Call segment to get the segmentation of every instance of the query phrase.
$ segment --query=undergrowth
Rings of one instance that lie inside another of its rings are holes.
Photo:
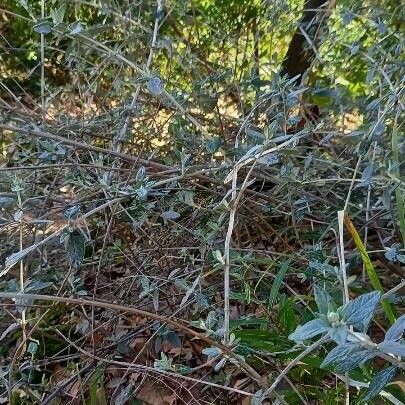
[[[403,40],[395,2],[328,2],[311,21],[300,20],[302,1],[185,1],[157,2],[7,1],[0,8],[0,122],[2,151],[0,173],[1,242],[0,249],[0,404],[318,404],[403,403],[404,311],[405,234],[403,156]],[[280,68],[291,37],[298,24],[316,57],[302,76],[291,76]],[[311,24],[322,15],[326,21],[312,42]]]

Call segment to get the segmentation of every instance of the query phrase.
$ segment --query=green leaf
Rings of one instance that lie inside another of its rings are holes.
[[[269,297],[268,306],[272,307],[276,300],[282,281],[288,269],[291,262],[291,260],[288,260],[283,262],[282,261],[280,269],[276,276],[272,285]]]
[[[361,403],[369,401],[378,395],[385,386],[392,380],[396,373],[397,367],[395,366],[390,366],[378,372],[373,378],[370,383],[368,388],[361,399]]]
[[[106,396],[106,391],[105,393],[103,378],[104,380],[104,371],[97,368],[91,377],[89,383],[89,391],[90,401],[89,405],[107,405],[108,402]]]
[[[292,347],[293,343],[288,340],[285,336],[267,330],[251,329],[247,329],[243,330],[238,330],[233,332],[236,338],[240,340],[241,344],[243,344],[249,348],[255,350],[266,352],[279,352],[287,350]]]
[[[283,293],[280,296],[280,310],[278,318],[280,324],[287,334],[295,330],[297,326],[296,315],[295,315],[293,298],[284,298],[286,297]]]

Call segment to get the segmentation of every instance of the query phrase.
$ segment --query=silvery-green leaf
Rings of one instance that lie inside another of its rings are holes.
[[[165,340],[167,340],[172,346],[177,347],[182,347],[181,339],[180,338],[176,332],[171,331],[165,335]]]
[[[392,380],[395,375],[397,370],[396,366],[390,366],[378,372],[373,378],[370,382],[369,387],[361,398],[361,402],[369,401],[378,395],[385,386]]]
[[[383,35],[387,32],[387,28],[385,24],[383,22],[379,22],[378,26],[377,27],[379,34]]]
[[[221,252],[218,250],[213,251],[212,253],[214,257],[217,261],[219,263],[223,265],[225,264],[225,262]]]
[[[398,261],[398,257],[400,254],[400,244],[394,243],[390,248],[386,248],[386,251],[384,255],[389,261],[393,262]]]
[[[222,320],[222,319],[216,311],[212,310],[213,311],[209,311],[206,318],[206,324],[209,329],[213,329],[214,326],[219,325],[221,324]]]
[[[166,353],[161,352],[161,359],[159,360],[155,360],[154,364],[154,368],[158,370],[164,370],[162,371],[169,370],[174,370],[172,365],[173,359],[169,358],[164,354]]]
[[[391,354],[404,358],[405,358],[405,343],[396,342],[390,341],[384,341],[378,345],[379,350],[383,351],[384,353]]]
[[[136,176],[135,178],[137,182],[142,181],[145,177],[146,170],[144,166],[141,166],[138,170],[136,174]]]
[[[151,94],[151,95],[155,97],[160,96],[163,92],[163,85],[162,81],[159,76],[154,76],[148,80],[147,86],[148,90]]]
[[[349,302],[343,306],[339,308],[339,312],[342,318],[346,323],[363,332],[367,330],[375,311],[377,305],[381,296],[381,292],[375,291],[370,293],[364,294]]]
[[[17,176],[16,176],[12,179],[11,184],[11,191],[16,192],[16,193],[24,191],[25,187],[25,185],[24,180]]]
[[[25,255],[25,251],[24,250],[22,251],[16,252],[7,257],[5,261],[5,268],[3,271],[8,272],[8,268],[9,269],[21,260]],[[2,273],[1,275],[3,275],[3,272]]]
[[[378,98],[377,98],[373,100],[366,106],[366,109],[367,111],[374,110],[378,107],[380,103],[380,99]]]
[[[68,228],[64,228],[66,229],[63,229],[60,235],[60,240],[59,238],[60,243],[64,243],[66,241],[70,234],[70,232]]]
[[[222,143],[222,141],[220,137],[213,137],[215,138],[208,139],[205,144],[205,146],[206,150],[210,153],[214,153],[218,151]]]
[[[141,279],[141,286],[144,291],[150,291],[150,282],[148,277],[144,276],[142,276]]]
[[[401,262],[401,263],[405,264],[405,255],[403,254],[398,254],[397,257],[397,261]]]
[[[371,183],[373,172],[373,167],[372,165],[368,165],[364,170],[362,174],[361,181],[361,185],[364,186],[369,186]]]
[[[201,353],[211,358],[214,357],[215,357],[222,353],[220,349],[216,347],[211,347],[207,348],[204,348]]]
[[[374,130],[371,134],[373,135],[372,139],[376,139],[376,137],[377,137],[383,133],[385,129],[385,125],[384,122],[378,121],[380,122],[377,122],[374,128]]]
[[[134,190],[134,191],[137,196],[142,200],[144,200],[146,197],[148,193],[148,189],[146,187],[142,186],[141,186]]]
[[[288,336],[289,339],[297,342],[301,342],[323,333],[328,332],[330,326],[325,320],[319,319],[314,319],[301,326],[298,326],[294,332]]]
[[[46,35],[52,31],[52,27],[50,23],[45,21],[43,21],[39,23],[35,25],[34,24],[33,30],[38,33]]]
[[[176,279],[174,283],[175,283],[176,286],[184,291],[187,291],[189,288],[189,284],[183,279],[177,278],[179,279]]]
[[[83,289],[78,291],[77,290],[76,295],[81,296],[87,296],[88,294],[89,293],[85,290]]]
[[[279,159],[277,152],[272,152],[274,153],[270,153],[258,159],[258,163],[268,166],[274,165],[274,164],[278,163]]]
[[[5,267],[1,270],[0,271],[0,277],[7,273],[10,269],[13,266],[30,253],[37,249],[40,245],[41,246],[48,241],[58,234],[58,232],[62,232],[65,228],[63,227],[57,232],[52,234],[38,242],[33,244],[22,250],[13,254],[6,258],[5,263]]]
[[[176,372],[182,375],[186,375],[191,373],[193,369],[188,366],[179,364],[181,365],[175,365],[176,371]]]
[[[74,230],[65,241],[65,247],[68,254],[69,260],[73,268],[77,268],[82,262],[84,258],[85,250],[85,239],[81,232]]]
[[[258,142],[263,142],[265,137],[264,137],[263,133],[260,132],[252,129],[251,128],[247,128],[245,131],[246,135],[251,139]]]
[[[126,404],[131,395],[131,394],[134,389],[134,387],[132,383],[131,383],[121,390],[114,400],[113,405],[122,405]]]
[[[345,359],[347,357],[353,352],[359,349],[359,347],[358,343],[355,343],[349,342],[342,345],[337,346],[330,351],[325,358],[322,363],[321,366],[323,368],[328,366]]]
[[[70,219],[76,219],[78,216],[80,212],[80,205],[75,205],[68,208],[64,211],[64,217],[69,220]]]
[[[25,310],[26,310],[29,305],[32,305],[33,301],[34,300],[22,298],[13,298],[14,303],[15,301],[16,309],[17,309],[19,313],[21,313]]]
[[[162,212],[161,216],[165,219],[169,219],[172,220],[176,219],[180,217],[180,214],[177,212],[173,210],[167,210],[169,211]]]
[[[328,330],[328,334],[331,338],[333,340],[339,345],[346,343],[348,334],[346,325],[342,325],[337,327],[332,327]]]
[[[386,210],[389,210],[391,205],[391,199],[392,191],[393,191],[391,187],[387,186],[383,189],[383,190],[382,194],[380,198],[383,205]]]
[[[76,22],[72,24],[71,24],[70,28],[71,30],[69,34],[72,35],[76,35],[83,31],[83,27],[81,23],[80,22]]]
[[[5,196],[0,196],[0,206],[4,206],[5,207],[14,204],[15,202],[14,198]]]
[[[257,391],[251,399],[250,405],[262,405],[265,398],[264,399],[264,394],[262,389],[258,391]]]
[[[225,358],[223,358],[215,365],[214,369],[217,373],[225,364],[227,359]]]
[[[358,53],[360,49],[360,45],[358,43],[354,43],[350,48],[350,53],[352,56],[357,54]]]
[[[242,161],[249,158],[262,151],[263,147],[263,145],[256,145],[252,147],[244,154],[244,155],[240,160]]]
[[[14,221],[18,222],[22,219],[23,215],[23,211],[21,210],[16,210],[18,211],[14,212],[13,217]]]
[[[18,0],[18,2],[31,16],[31,12],[30,7],[27,0]]]
[[[8,334],[20,328],[20,324],[18,323],[11,323],[3,332],[0,337],[0,341],[4,339]]]
[[[336,308],[336,305],[334,301],[328,292],[325,288],[322,288],[316,285],[314,289],[314,294],[316,303],[318,308],[318,312],[325,315],[332,311],[335,312]]]
[[[26,293],[30,292],[34,292],[39,291],[43,289],[47,288],[53,285],[53,283],[51,282],[45,282],[38,280],[29,280],[25,286],[25,289],[24,289]]]
[[[194,281],[191,287],[186,291],[185,295],[182,300],[180,304],[180,308],[181,308],[185,305],[189,298],[196,288],[198,284],[200,279],[200,274]]]
[[[345,359],[340,362],[335,364],[334,369],[337,373],[346,373],[363,364],[367,361],[375,357],[376,353],[369,350],[362,350],[351,354],[351,356]]]
[[[347,339],[350,342],[357,342],[357,343],[361,342],[365,344],[370,346],[374,346],[375,345],[369,336],[365,333],[352,331],[348,336]]]
[[[336,267],[332,266],[327,263],[322,263],[318,261],[314,260],[316,261],[310,261],[309,263],[309,267],[312,269],[317,270],[320,272],[324,273],[328,273],[332,275],[336,275]]]
[[[62,23],[65,14],[66,8],[66,4],[62,4],[62,6],[57,9],[52,9],[50,10],[50,14],[54,24],[57,25]]]
[[[304,168],[307,169],[308,169],[313,160],[313,154],[310,152],[306,157],[304,161]]]
[[[376,352],[372,350],[362,349],[358,343],[351,342],[339,345],[330,351],[324,360],[321,365],[322,368],[332,366],[336,372],[341,373],[347,372],[353,369],[362,364],[366,361],[376,356]]]
[[[27,348],[27,352],[31,354],[31,355],[35,355],[38,349],[38,343],[34,341],[30,341]]]
[[[396,320],[396,322],[387,330],[384,341],[397,341],[401,339],[403,337],[405,329],[405,314],[404,314]]]
[[[204,294],[196,292],[195,297],[196,303],[201,309],[205,309],[209,308],[210,305],[210,301],[208,296]]]

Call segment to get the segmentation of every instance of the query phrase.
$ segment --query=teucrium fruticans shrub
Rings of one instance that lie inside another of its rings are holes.
[[[362,401],[369,400],[377,395],[384,387],[395,376],[397,369],[401,367],[400,358],[405,357],[405,344],[403,337],[405,326],[405,315],[401,316],[387,331],[384,340],[380,343],[374,343],[367,334],[369,327],[381,298],[381,293],[376,291],[361,295],[342,306],[338,307],[327,290],[316,286],[314,293],[318,310],[316,318],[297,328],[288,338],[300,344],[301,343],[319,335],[328,335],[337,345],[327,354],[320,367],[332,369],[335,373],[343,374],[352,370],[377,356],[384,357],[392,362],[393,364],[377,373],[370,382],[369,387],[362,397]]]

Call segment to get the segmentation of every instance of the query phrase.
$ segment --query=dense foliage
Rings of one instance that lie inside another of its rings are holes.
[[[145,1],[99,0],[5,0],[0,6],[0,239],[0,404],[313,404],[402,403],[405,346],[404,283],[405,243],[403,100],[403,38],[400,3],[392,0],[165,0]]]

